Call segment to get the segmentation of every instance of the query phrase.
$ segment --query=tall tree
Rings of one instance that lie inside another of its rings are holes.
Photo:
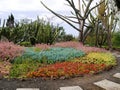
[[[112,50],[112,43],[111,38],[112,40],[112,34],[115,30],[117,24],[116,9],[113,4],[115,4],[111,1],[107,0],[100,0],[100,2],[104,2],[102,4],[98,6],[97,10],[96,19],[95,17],[91,15],[90,20],[89,20],[91,23],[92,27],[95,27],[91,30],[95,30],[92,32],[93,33],[91,34],[96,36],[95,39],[95,45],[100,47],[104,44],[107,43],[107,44],[110,50],[111,48]]]
[[[108,0],[101,0],[100,2],[104,1],[105,2],[101,4],[98,8],[98,12],[99,16],[98,17],[101,22],[102,22],[103,26],[104,27],[106,32],[107,32],[107,40],[108,46],[111,51],[112,48],[112,30],[113,32],[115,28],[117,23],[115,22],[117,22],[115,18],[116,11],[115,13],[115,11],[112,7],[110,10],[110,6],[112,5],[110,5]]]
[[[80,36],[79,37],[79,41],[83,43],[84,43],[85,40],[87,35],[89,34],[84,32],[89,32],[84,30],[88,30],[84,28],[90,28],[87,24],[88,21],[87,20],[93,9],[94,9],[99,6],[102,2],[92,7],[91,5],[94,0],[85,1],[83,0],[78,0],[79,7],[76,7],[75,2],[72,0],[66,0],[68,4],[68,6],[70,6],[71,7],[73,11],[71,11],[71,16],[67,16],[59,14],[55,12],[49,8],[42,2],[41,2],[43,6],[47,9],[52,13],[58,17],[63,20],[71,26],[76,30],[78,31]],[[79,24],[77,26],[74,24]],[[81,8],[82,7],[84,8]]]

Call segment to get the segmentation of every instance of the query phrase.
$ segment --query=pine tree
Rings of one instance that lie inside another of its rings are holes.
[[[11,28],[14,27],[14,17],[12,13],[8,18],[6,24],[6,26]]]

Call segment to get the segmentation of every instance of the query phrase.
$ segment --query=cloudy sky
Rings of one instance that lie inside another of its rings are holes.
[[[9,15],[12,13],[17,20],[26,18],[35,20],[37,17],[38,15],[41,19],[42,17],[45,18],[49,18],[51,21],[52,22],[56,24],[58,24],[56,23],[60,24],[60,26],[62,26],[66,29],[66,33],[69,34],[74,34],[72,35],[77,36],[78,34],[78,32],[77,31],[73,31],[75,30],[61,20],[53,16],[55,15],[52,14],[41,5],[40,0],[4,0],[0,0],[0,17],[2,20],[3,22],[3,19],[7,19],[8,18],[8,14]],[[55,11],[59,13],[60,13],[64,14],[62,13],[66,14],[64,15],[69,14],[70,9],[66,4],[65,6],[66,2],[65,0],[41,0],[42,1],[50,8]],[[55,18],[52,18],[53,17]]]

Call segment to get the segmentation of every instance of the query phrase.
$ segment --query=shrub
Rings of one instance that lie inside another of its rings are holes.
[[[11,67],[12,66],[11,63],[4,61],[4,62],[0,60],[0,75],[4,76],[8,75]]]
[[[114,48],[119,48],[120,46],[120,31],[115,32],[113,34],[112,41]]]
[[[43,50],[46,50],[50,48],[50,45],[44,44],[37,44],[34,46]]]
[[[21,46],[30,47],[32,46],[30,42],[21,42],[20,44]]]
[[[83,47],[77,47],[78,50],[81,50],[85,52],[85,53],[98,52],[109,52],[103,48],[93,47],[85,46],[81,46]]]
[[[40,67],[40,64],[37,62],[28,58],[26,59],[20,63],[19,61],[19,63],[17,62],[14,64],[13,65],[10,71],[9,77],[12,78],[21,78],[26,77],[26,75],[27,73],[35,70],[39,67]]]
[[[45,50],[38,52],[36,52],[32,50],[29,48],[28,47],[22,57],[25,58],[32,58],[34,60],[38,60],[42,62],[43,60],[42,59],[46,60],[47,63],[54,63],[58,61],[61,61],[59,62],[64,61],[75,58],[76,57],[80,57],[84,55],[85,55],[85,53],[79,50],[77,50],[73,48],[50,48],[49,50]]]
[[[71,48],[51,48],[50,50],[45,52],[45,55],[42,55],[48,58],[48,60],[61,61],[72,59],[76,57],[80,57],[84,55],[85,53],[81,51]]]
[[[96,52],[106,52],[108,51],[102,48],[94,47],[86,46],[79,42],[71,41],[69,42],[65,42],[57,43],[53,46],[56,47],[69,47],[76,48],[76,49],[84,51],[85,53]]]
[[[35,47],[28,47],[30,48],[26,48],[26,50],[35,52],[39,52],[43,50],[42,49]]]
[[[37,71],[31,72],[30,71],[27,75],[27,77],[42,77],[57,78],[63,77],[67,78],[69,77],[80,76],[86,74],[88,74],[93,73],[91,74],[97,73],[104,69],[105,67],[105,65],[103,64],[85,64],[78,62],[65,62],[61,63],[57,63],[50,65],[49,65],[45,67],[40,67]]]
[[[70,34],[64,35],[63,39],[64,37],[64,41],[71,41],[75,40],[75,36],[74,38],[73,35]]]
[[[73,41],[66,41],[68,42],[63,42],[57,43],[53,46],[56,47],[66,47],[75,48],[81,46],[83,46],[81,43]]]
[[[108,66],[112,66],[116,65],[116,60],[114,56],[110,53],[96,53],[92,52],[94,53],[90,53],[84,57],[79,59],[74,60],[77,61],[84,63],[98,64],[104,64]]]
[[[23,53],[24,49],[23,47],[16,45],[11,42],[0,42],[0,59],[4,61],[12,61],[15,57],[19,56]]]

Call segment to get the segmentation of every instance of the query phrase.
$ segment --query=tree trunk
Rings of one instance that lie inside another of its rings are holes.
[[[98,35],[99,23],[99,19],[95,24],[95,47],[96,45],[98,48],[98,44],[99,38],[98,40]]]
[[[111,52],[112,50],[112,45],[111,36],[111,32],[108,28],[108,34],[107,36],[108,48]]]
[[[84,31],[83,33],[84,29],[84,26],[85,20],[81,20],[81,24],[80,22],[81,25],[79,27],[80,30],[79,35],[79,42],[83,43],[84,45]]]

